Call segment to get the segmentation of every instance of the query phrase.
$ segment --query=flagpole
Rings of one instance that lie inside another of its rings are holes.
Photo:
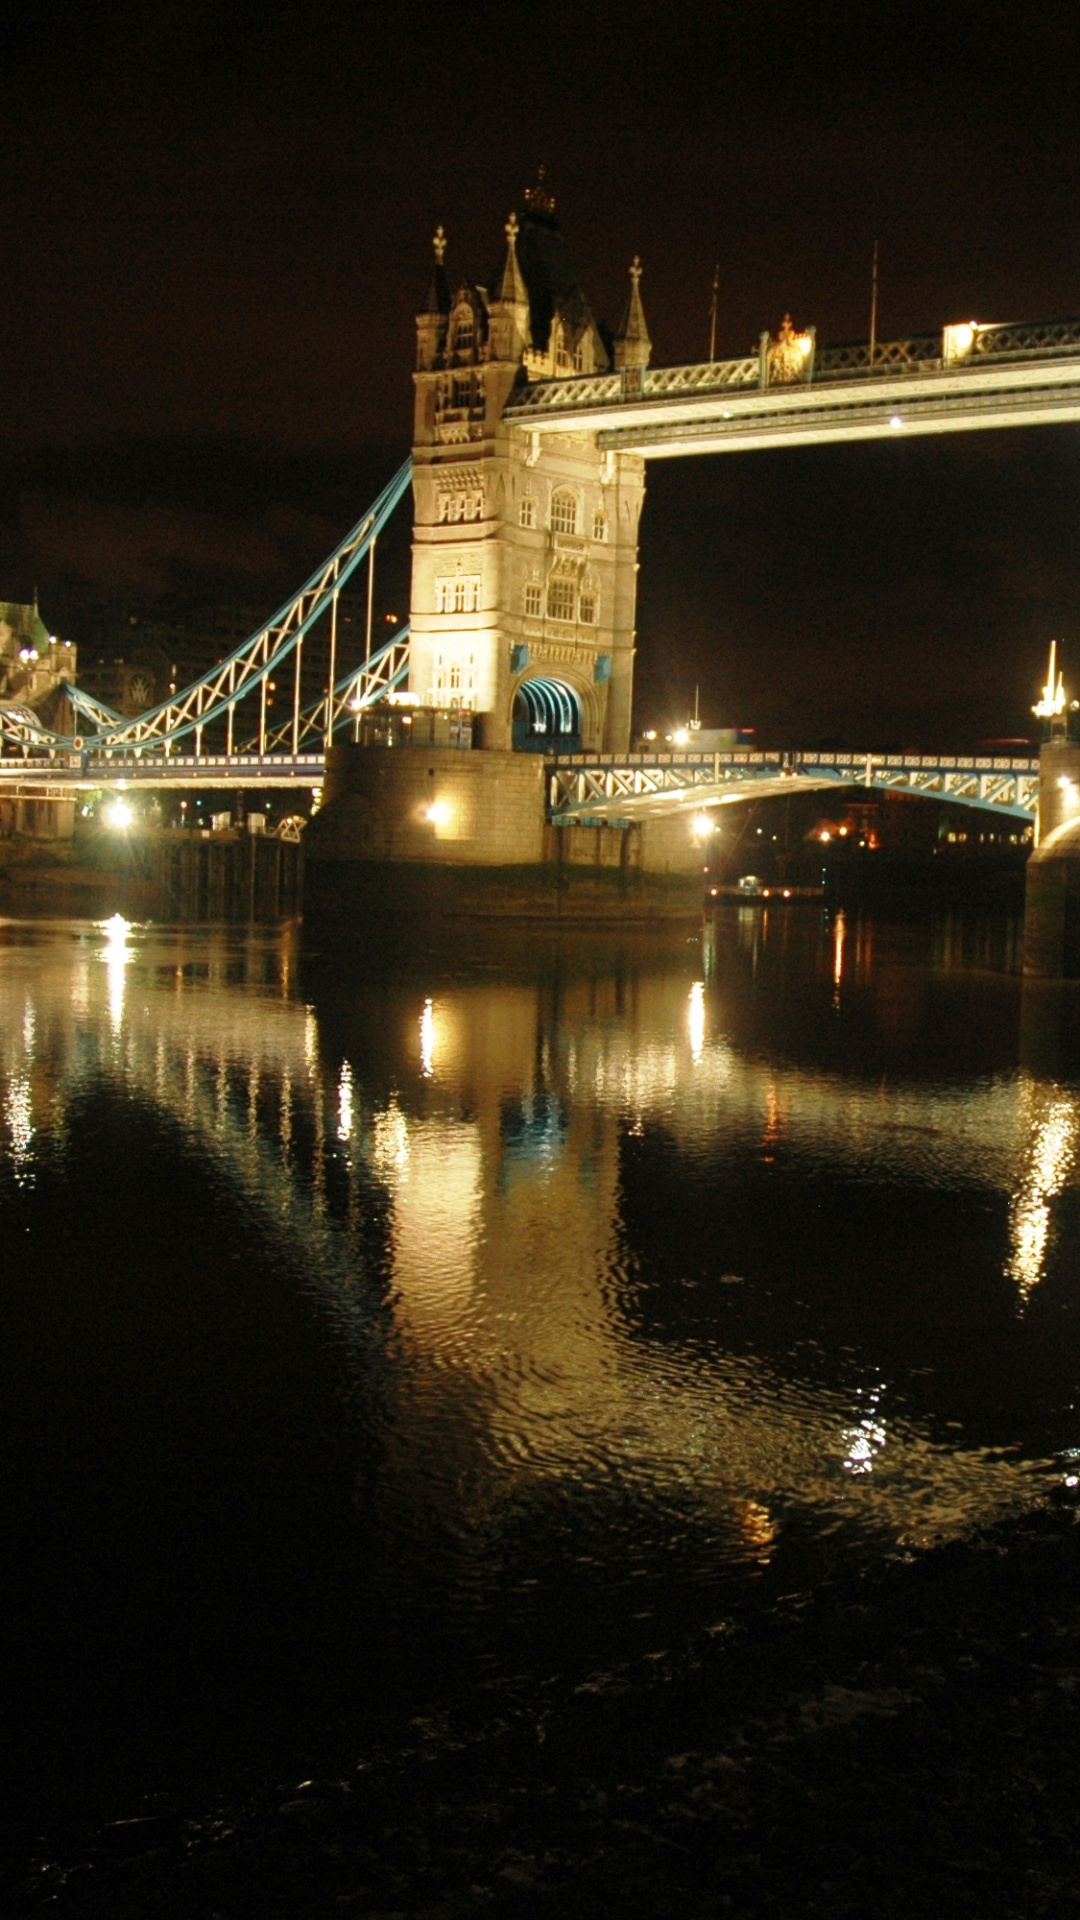
[[[870,367],[874,365],[876,346],[878,291],[878,242],[875,238],[873,249],[869,360]]]
[[[715,361],[716,334],[717,322],[719,282],[719,267],[717,262],[714,272],[714,279],[712,285],[712,297],[710,311],[710,338],[709,359],[710,363]]]

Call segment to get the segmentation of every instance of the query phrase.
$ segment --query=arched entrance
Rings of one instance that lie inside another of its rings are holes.
[[[581,751],[582,735],[582,715],[579,696],[563,682],[547,678],[525,680],[516,691],[512,716],[512,744],[517,751],[573,753]]]

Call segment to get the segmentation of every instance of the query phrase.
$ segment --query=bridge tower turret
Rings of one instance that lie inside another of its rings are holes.
[[[537,435],[502,418],[509,401],[531,380],[575,380],[616,368],[643,369],[651,353],[635,260],[627,309],[611,351],[578,284],[542,173],[537,186],[525,195],[524,215],[507,220],[505,254],[486,286],[448,280],[444,269],[445,237],[438,229],[433,279],[417,324],[413,466],[414,516],[410,688],[426,704],[468,706],[481,715],[484,746],[625,751],[629,745],[635,636],[638,525],[644,493],[644,462],[640,455],[601,453],[594,432]]]

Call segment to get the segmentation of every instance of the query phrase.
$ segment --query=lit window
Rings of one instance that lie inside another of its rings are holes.
[[[438,580],[436,584],[436,611],[440,613],[476,612],[479,607],[480,576],[458,576]]]
[[[531,528],[535,526],[535,502],[532,494],[526,494],[521,499],[519,505],[519,524],[523,527]]]
[[[538,583],[527,583],[524,590],[524,610],[526,617],[535,618],[540,618],[542,610],[542,597],[541,588]]]
[[[455,659],[450,665],[449,686],[452,694],[460,693],[462,681],[461,662]]]
[[[573,367],[575,372],[580,373],[584,371],[585,362],[584,347],[584,339],[582,338],[577,344],[574,349],[573,356]]]
[[[558,490],[553,494],[551,504],[551,528],[555,533],[577,534],[578,529],[578,501],[576,495],[568,490]]]
[[[575,593],[573,581],[553,578],[548,584],[547,605],[548,616],[553,620],[573,621],[575,609]]]
[[[602,509],[598,509],[593,513],[592,536],[594,541],[603,542],[607,540],[608,534],[608,526],[606,514]]]
[[[596,619],[596,596],[594,592],[588,591],[583,591],[580,600],[580,619],[583,624],[594,624]]]

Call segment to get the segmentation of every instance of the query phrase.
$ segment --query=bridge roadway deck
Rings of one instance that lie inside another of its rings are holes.
[[[135,754],[59,754],[18,759],[0,758],[0,792],[27,797],[64,798],[76,791],[146,789],[234,788],[251,789],[264,788],[321,787],[324,775],[324,755],[322,750],[294,755],[188,755],[153,753]]]
[[[555,758],[548,762],[548,811],[555,822],[621,823],[662,814],[843,785],[878,791],[901,792],[983,808],[1028,822],[1036,816],[1039,767],[1038,758],[893,755],[851,752],[733,750],[719,753],[696,753],[691,749],[681,753],[614,756],[584,754]],[[145,789],[318,789],[324,779],[324,756],[321,752],[295,755],[57,755],[52,758],[0,759],[0,793],[29,798],[68,798],[78,791]]]

